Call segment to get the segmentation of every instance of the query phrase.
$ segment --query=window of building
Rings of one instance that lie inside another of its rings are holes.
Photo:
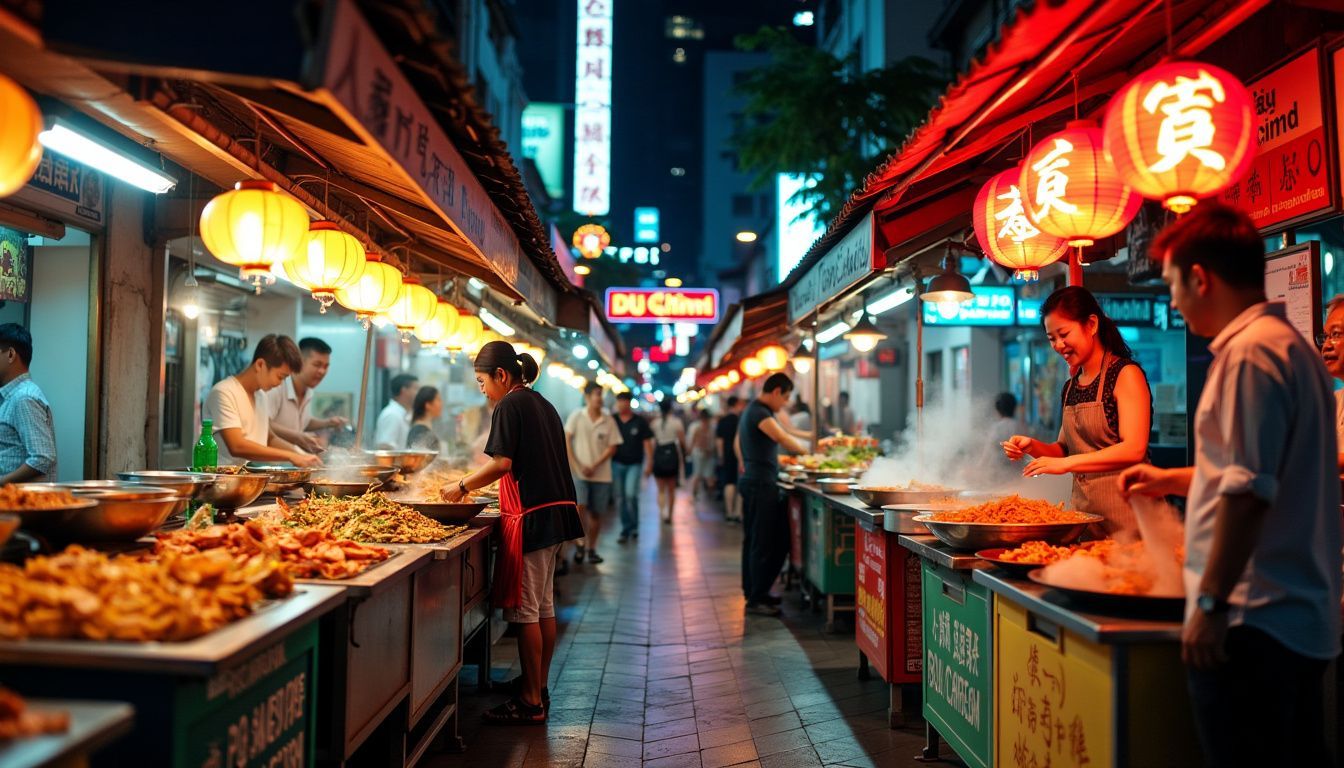
[[[938,403],[942,400],[943,380],[943,354],[942,350],[926,352],[924,376],[925,381],[924,392],[925,405],[930,406]]]
[[[970,391],[970,363],[969,346],[960,346],[952,349],[953,371],[951,382],[952,389],[958,391]]]

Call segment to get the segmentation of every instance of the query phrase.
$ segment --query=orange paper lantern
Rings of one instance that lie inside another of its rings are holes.
[[[12,194],[27,184],[41,161],[43,150],[37,135],[43,130],[42,115],[34,99],[20,84],[0,74],[0,113],[6,117],[0,124],[0,197]]]
[[[307,246],[282,263],[284,276],[299,286],[310,291],[313,298],[319,302],[321,314],[335,301],[335,290],[352,285],[358,280],[364,269],[366,254],[362,244],[354,237],[342,231],[332,221],[318,221],[311,224],[307,238]]]
[[[747,357],[741,362],[740,367],[741,373],[749,379],[754,379],[759,377],[765,373],[765,366],[760,360],[754,357]]]
[[[1003,171],[992,178],[979,190],[973,211],[974,231],[983,251],[991,260],[1014,271],[1014,277],[1025,281],[1038,280],[1040,269],[1060,259],[1067,252],[1068,244],[1066,240],[1043,232],[1027,216],[1017,182],[1021,175],[1020,167]]]
[[[1201,198],[1217,194],[1245,176],[1254,158],[1255,140],[1254,107],[1250,92],[1237,78],[1219,67],[1197,62],[1183,61],[1152,67],[1124,86],[1109,103],[1103,126],[1103,148],[1124,181],[1145,197],[1161,200],[1164,206],[1178,213],[1184,213]]]
[[[1032,148],[1023,162],[1018,187],[1024,196],[1027,215],[1042,232],[1065,239],[1070,246],[1082,247],[1119,232],[1134,218],[1142,202],[1141,196],[1125,183],[1102,152],[1102,131],[1093,121],[1071,121],[1064,130],[1047,137]]]
[[[781,345],[769,345],[757,351],[755,356],[763,365],[766,371],[772,372],[781,371],[787,366],[788,360],[788,353]]]

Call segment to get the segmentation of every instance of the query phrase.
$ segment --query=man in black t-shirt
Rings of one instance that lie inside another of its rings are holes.
[[[654,435],[647,421],[632,410],[632,395],[628,392],[623,392],[616,397],[615,418],[623,439],[612,459],[613,484],[621,519],[621,532],[617,542],[624,544],[632,537],[637,538],[639,523],[639,500],[641,488],[641,477],[646,477],[651,473]]]
[[[807,448],[797,441],[776,418],[775,414],[787,406],[794,385],[787,375],[778,372],[765,380],[761,395],[746,409],[740,420],[735,447],[742,460],[741,488],[744,522],[742,577],[747,612],[760,615],[779,616],[778,600],[769,593],[787,557],[790,532],[786,508],[780,501],[778,482],[778,453],[781,448],[795,454],[807,453]]]
[[[727,398],[725,414],[718,420],[715,431],[715,443],[719,474],[719,482],[724,494],[725,518],[730,522],[740,522],[742,518],[741,504],[738,495],[738,482],[739,468],[734,445],[744,404],[740,398],[734,395]]]

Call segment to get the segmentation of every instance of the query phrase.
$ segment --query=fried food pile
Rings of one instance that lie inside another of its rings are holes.
[[[166,552],[198,553],[213,550],[227,551],[237,563],[258,555],[265,555],[277,558],[288,575],[296,579],[313,578],[335,580],[353,577],[390,556],[385,548],[365,545],[333,536],[330,532],[314,529],[292,529],[251,520],[240,524],[216,525],[200,530],[182,530],[157,534],[154,551],[157,555]]]
[[[1042,541],[1029,541],[1014,549],[1004,551],[998,559],[1005,561],[1026,564],[1047,565],[1067,558],[1076,553],[1108,548],[1116,542],[1106,539],[1073,545],[1058,546]]]
[[[191,471],[194,471],[209,474],[234,475],[242,474],[246,471],[244,466],[238,465],[218,465],[196,468]]]
[[[439,541],[449,538],[464,530],[466,526],[446,526],[421,514],[413,508],[391,501],[383,493],[373,492],[357,497],[310,497],[292,507],[281,499],[276,499],[286,526],[300,528],[313,528],[329,533],[336,538],[357,541],[383,543],[423,543]]]
[[[181,641],[196,638],[252,613],[254,605],[263,599],[286,596],[294,584],[279,562],[270,556],[258,553],[239,562],[224,548],[197,553],[165,551],[152,560],[129,554],[111,556],[75,545],[55,555],[29,559],[22,567],[0,563],[0,639],[40,638],[142,641]]]
[[[34,491],[26,489],[22,484],[7,484],[0,487],[0,510],[10,511],[15,510],[38,510],[64,508],[76,503],[77,500],[69,490],[50,490]]]
[[[1054,546],[1042,541],[1033,541],[1003,553],[999,559],[1027,564],[1056,565],[1063,563],[1088,566],[1084,568],[1071,568],[1072,577],[1068,581],[1081,580],[1075,586],[1109,593],[1131,595],[1151,594],[1157,584],[1158,571],[1153,562],[1154,555],[1142,541],[1123,543],[1110,538],[1067,546]],[[1184,546],[1179,546],[1171,555],[1178,569],[1184,562]]]
[[[18,738],[65,732],[69,729],[70,717],[68,712],[49,712],[43,713],[28,711],[26,701],[17,694],[5,688],[0,688],[0,741],[7,741]]]
[[[1089,522],[1092,518],[1079,512],[1065,510],[1062,505],[1054,505],[1044,501],[1024,498],[1016,494],[959,510],[934,512],[931,517],[938,522],[982,524],[1036,524]]]

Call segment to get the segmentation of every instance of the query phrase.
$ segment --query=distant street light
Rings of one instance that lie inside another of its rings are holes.
[[[743,243],[750,243],[755,242],[758,238],[757,233],[752,231],[741,231],[736,234],[736,241]]]
[[[809,27],[814,25],[814,12],[810,11],[799,11],[794,14],[793,19],[794,26],[803,27]]]

